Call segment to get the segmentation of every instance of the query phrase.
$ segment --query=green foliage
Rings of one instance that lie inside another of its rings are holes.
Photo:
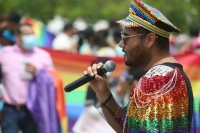
[[[73,22],[77,17],[81,17],[85,19],[89,23],[93,23],[100,19],[117,20],[126,17],[128,14],[129,0],[0,0],[0,13],[8,13],[16,11],[20,11],[24,15],[28,15],[33,18],[39,19],[45,23],[50,19],[52,19],[54,15],[58,14],[64,17],[68,18]],[[200,6],[200,0],[142,0],[146,3],[156,8],[162,12],[174,25],[178,27],[183,31],[188,31],[190,27],[195,26],[199,26],[200,21],[200,17],[198,15],[200,12],[199,4]]]
[[[144,0],[147,4],[151,5],[155,8],[161,11],[174,25],[181,29],[182,32],[187,31],[192,27],[195,26],[200,26],[200,17],[198,17],[198,15],[200,12],[200,7],[199,9],[200,1],[198,0],[162,0],[154,2],[152,1],[154,0]]]

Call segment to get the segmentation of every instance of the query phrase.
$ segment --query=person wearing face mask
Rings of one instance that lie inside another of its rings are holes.
[[[13,46],[8,46],[4,47],[0,52],[0,59],[1,77],[0,82],[5,90],[5,94],[2,99],[4,103],[4,106],[2,112],[1,127],[2,133],[17,133],[20,129],[24,133],[37,133],[37,127],[35,123],[31,114],[27,108],[26,104],[27,102],[28,88],[30,83],[33,79],[37,79],[37,75],[38,71],[42,69],[47,70],[53,70],[54,68],[50,55],[45,51],[41,49],[36,46],[37,42],[35,35],[31,26],[27,24],[19,24],[16,29],[15,33],[16,39],[16,44]]]
[[[9,15],[6,20],[6,27],[1,31],[0,36],[0,44],[3,46],[7,46],[16,44],[15,43],[15,32],[14,34],[17,25],[19,24],[21,17],[18,13],[13,13],[9,14]]]

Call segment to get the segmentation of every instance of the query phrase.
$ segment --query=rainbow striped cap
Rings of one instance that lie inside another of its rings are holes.
[[[180,29],[179,29],[172,24],[161,12],[154,8],[146,4],[140,0],[131,0],[130,4],[129,13],[128,17],[127,17],[124,19],[117,21],[116,22],[121,25],[127,27],[142,27],[155,33],[159,35],[164,37],[169,38],[170,34],[170,32],[180,32]]]

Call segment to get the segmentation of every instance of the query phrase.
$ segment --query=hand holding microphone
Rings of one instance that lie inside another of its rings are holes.
[[[108,88],[107,78],[106,75],[103,75],[107,72],[112,72],[116,67],[115,63],[112,61],[110,60],[105,63],[106,64],[101,63],[101,62],[97,64],[93,64],[92,66],[88,67],[89,68],[85,71],[84,72],[84,76],[65,86],[65,88],[64,88],[66,92],[69,92],[89,82],[90,82],[91,87],[95,90],[93,91],[103,91]]]

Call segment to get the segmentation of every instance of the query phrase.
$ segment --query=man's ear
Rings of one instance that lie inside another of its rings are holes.
[[[155,43],[157,36],[156,34],[151,32],[151,33],[148,34],[146,38],[146,43],[148,48],[153,47],[151,46]]]

